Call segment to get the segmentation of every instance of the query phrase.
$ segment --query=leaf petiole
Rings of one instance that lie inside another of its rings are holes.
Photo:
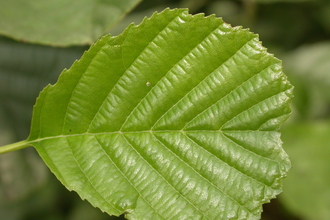
[[[26,148],[32,146],[27,140],[23,140],[25,141],[21,141],[14,143],[10,144],[0,147],[0,154],[8,153],[14,151]]]

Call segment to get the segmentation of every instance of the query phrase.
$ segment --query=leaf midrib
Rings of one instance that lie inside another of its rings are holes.
[[[146,133],[191,133],[212,132],[216,133],[223,132],[278,132],[276,131],[255,130],[236,130],[238,129],[232,130],[223,130],[219,129],[217,130],[187,130],[189,131],[183,130],[151,130],[131,131],[115,131],[105,132],[91,133],[87,132],[75,134],[62,134],[53,136],[43,137],[39,137],[35,139],[28,141],[28,143],[36,143],[45,140],[60,138],[72,137],[79,136],[96,136],[101,135],[122,134],[132,134],[137,133],[135,134]]]
[[[166,183],[179,193],[179,195],[189,203],[207,219],[210,219],[195,205],[194,205],[192,201],[188,198],[180,193],[172,184],[147,161],[131,143],[125,136],[124,134],[128,134],[137,133],[137,134],[144,133],[150,133],[154,137],[169,151],[176,157],[184,163],[194,171],[196,175],[198,175],[206,181],[222,194],[252,215],[256,215],[253,210],[250,210],[233,197],[215,185],[208,179],[201,174],[185,161],[178,156],[177,154],[167,147],[166,148],[165,144],[156,137],[155,137],[154,133],[175,132],[185,133],[185,131],[179,130],[167,130],[153,131],[147,130],[149,131],[124,132],[118,131],[112,132],[90,133],[77,134],[67,135],[61,135],[37,139],[28,143],[34,143],[52,139],[61,138],[74,137],[88,135],[95,136],[99,135],[112,134],[122,134],[124,138],[131,148],[135,150],[138,155],[159,175]],[[266,188],[271,188],[271,187],[262,182],[259,181],[239,170],[235,167],[220,159],[210,152],[203,148],[203,149],[211,154],[220,160],[236,170],[243,175],[247,177],[256,182],[263,184]],[[123,176],[127,179],[131,186],[135,189],[135,185],[130,181],[129,177],[121,171],[121,169],[116,166],[116,169],[123,174]],[[137,190],[136,190],[143,199],[153,209],[160,215],[162,215],[155,210],[153,206],[149,204],[149,203],[141,193]],[[96,192],[98,192],[91,181],[89,180],[88,176],[85,175],[88,182],[89,182]],[[80,169],[82,173],[85,173],[83,169],[80,166],[78,161],[74,159],[76,163]],[[203,130],[210,132],[221,132],[223,131],[217,130]],[[73,158],[75,158],[74,154],[69,146]],[[116,163],[110,158],[108,159],[113,162],[111,163],[116,165]],[[193,132],[201,132],[199,131],[188,131],[188,133]],[[106,200],[100,193],[99,195],[106,201]],[[101,149],[103,149],[102,145],[99,144]],[[188,136],[184,135],[189,139],[192,140]],[[112,207],[119,211],[118,209],[113,206]],[[200,145],[193,141],[196,144],[201,147]],[[105,155],[109,155],[105,152],[104,153]],[[94,139],[99,142],[97,138]]]
[[[186,133],[199,133],[203,132],[220,133],[230,132],[231,133],[240,132],[238,133],[245,132],[274,132],[278,133],[277,131],[273,131],[251,130],[230,130],[226,131],[216,130],[194,130],[190,131],[178,130],[159,130],[157,131],[147,130],[145,131],[128,131],[124,132],[120,131],[109,132],[89,133],[74,134],[64,135],[60,135],[47,137],[35,139],[36,140],[29,141],[26,143],[32,145],[35,143],[39,143],[43,141],[62,138],[76,137],[87,136],[91,136],[95,137],[101,135],[110,135],[114,134],[123,135],[126,141],[125,133],[126,134],[136,134],[149,133],[154,137],[155,137],[154,133],[181,133],[187,138],[192,141],[201,148],[208,152],[210,154],[214,156],[217,156],[210,152],[202,146],[190,138]],[[236,170],[240,173],[256,182],[260,183],[266,187],[269,188],[273,188],[272,186],[268,185],[265,183],[258,180],[253,177],[248,175],[231,164],[218,157],[215,157],[225,163]],[[236,142],[235,142],[231,139],[229,139],[229,140],[250,153],[267,160],[272,162],[276,162],[279,166],[280,165],[278,161],[258,154],[255,152],[251,150],[246,148],[240,144]],[[224,137],[228,138],[227,135],[224,134]],[[157,136],[156,139],[158,140]]]

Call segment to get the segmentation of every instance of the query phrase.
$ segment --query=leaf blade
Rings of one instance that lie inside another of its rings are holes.
[[[260,46],[257,36],[239,28],[232,28],[214,16],[206,17],[202,14],[191,16],[184,9],[168,10],[157,13],[137,26],[130,26],[118,37],[105,36],[93,45],[87,53],[68,70],[64,71],[55,85],[47,87],[40,95],[36,103],[30,141],[54,173],[68,189],[77,191],[80,196],[111,215],[119,215],[126,212],[128,218],[161,219],[256,219],[260,216],[261,205],[277,195],[281,190],[281,181],[291,164],[282,148],[278,128],[290,114],[289,104],[292,96],[292,87],[281,70],[280,62]]]

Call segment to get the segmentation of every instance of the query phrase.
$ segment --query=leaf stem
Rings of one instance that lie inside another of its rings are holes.
[[[24,141],[20,141],[15,143],[10,144],[0,147],[0,154],[8,153],[14,151],[26,148],[32,146],[30,143],[25,140]]]
[[[243,4],[245,11],[245,25],[250,28],[253,28],[255,21],[256,14],[257,10],[257,5],[255,1],[256,0],[243,0]]]

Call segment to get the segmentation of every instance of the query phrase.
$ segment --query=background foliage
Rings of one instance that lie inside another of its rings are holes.
[[[329,146],[330,128],[329,118],[330,114],[330,51],[330,3],[325,0],[241,0],[144,0],[118,24],[109,30],[110,34],[117,35],[131,22],[140,23],[144,16],[149,16],[155,11],[161,11],[167,7],[188,7],[192,14],[202,12],[206,14],[215,14],[234,26],[241,25],[259,34],[264,46],[282,60],[286,72],[295,88],[294,113],[290,120],[283,129],[284,148],[290,155],[293,167],[284,183],[284,191],[279,198],[264,206],[263,219],[330,219],[330,188],[328,183],[330,178]],[[38,94],[45,85],[55,82],[62,69],[70,67],[74,60],[80,57],[89,45],[60,48],[26,43],[12,40],[6,37],[0,37],[0,145],[25,139],[29,132],[32,107]],[[112,218],[92,207],[73,193],[68,192],[50,173],[34,150],[30,148],[0,156],[0,219],[12,220],[49,219],[81,220],[88,219],[102,220]]]

